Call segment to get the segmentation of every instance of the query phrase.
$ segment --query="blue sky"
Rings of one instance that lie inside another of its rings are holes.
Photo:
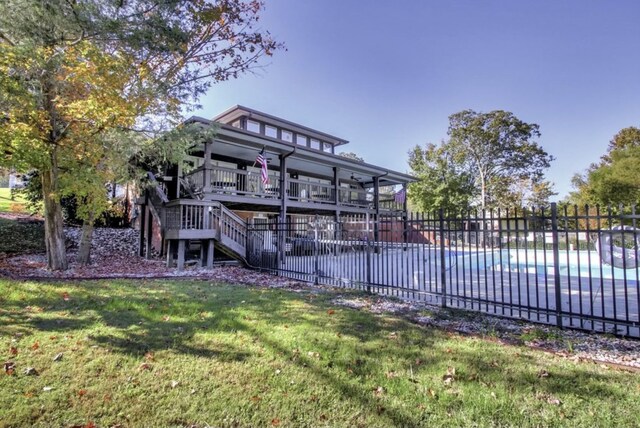
[[[350,140],[345,150],[356,152],[368,162],[408,173],[407,153],[413,146],[447,139],[448,115],[466,109],[486,112],[497,109],[512,111],[521,120],[539,124],[542,135],[538,142],[556,158],[547,175],[562,198],[569,191],[571,176],[599,159],[612,136],[626,126],[640,126],[640,0],[578,1],[486,1],[482,0],[444,1],[268,0],[259,25],[287,45],[288,50],[264,61],[267,67],[233,81],[217,84],[200,100],[203,108],[193,114],[209,118],[238,103]]]

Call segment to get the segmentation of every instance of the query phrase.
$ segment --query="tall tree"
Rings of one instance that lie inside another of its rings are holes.
[[[480,193],[479,198],[480,205],[483,209],[490,205],[504,205],[501,195],[505,192],[505,179],[516,179],[540,182],[553,159],[548,153],[533,140],[540,135],[539,126],[521,121],[510,112],[498,110],[487,113],[480,113],[469,109],[450,116],[448,134],[450,138],[446,145],[446,150],[451,156],[454,162],[466,165]]]
[[[618,132],[609,143],[607,151],[601,158],[599,163],[594,163],[583,173],[575,175],[572,181],[573,190],[566,201],[580,205],[588,204],[601,205],[630,205],[640,203],[640,129],[636,127],[627,127]]]
[[[258,59],[282,47],[266,33],[253,29],[263,6],[261,1],[225,0],[210,1],[200,0],[76,0],[6,0],[0,3],[0,132],[0,149],[5,155],[0,162],[20,170],[37,169],[41,174],[45,216],[46,244],[49,268],[58,270],[67,268],[60,198],[65,191],[64,183],[86,183],[92,194],[99,191],[95,181],[87,179],[86,168],[104,168],[115,152],[106,143],[109,132],[126,130],[154,134],[178,123],[183,110],[193,105],[212,83],[234,78],[256,66]]]
[[[412,174],[418,178],[416,182],[409,184],[408,196],[413,206],[424,211],[434,211],[441,208],[454,212],[468,209],[472,202],[475,192],[472,176],[465,170],[463,165],[454,161],[446,150],[446,146],[437,146],[433,144],[428,144],[423,148],[416,145],[409,153],[409,164]]]

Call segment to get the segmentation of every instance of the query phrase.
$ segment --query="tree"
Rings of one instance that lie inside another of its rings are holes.
[[[434,211],[441,208],[453,212],[469,209],[475,192],[472,176],[465,170],[461,164],[454,162],[447,150],[445,145],[439,146],[427,144],[424,149],[416,145],[409,153],[409,164],[412,174],[418,178],[416,182],[409,184],[408,196],[413,205],[417,208],[424,211]]]
[[[466,110],[450,116],[448,134],[450,138],[445,149],[454,163],[465,166],[466,171],[471,175],[480,193],[479,200],[481,207],[505,205],[502,196],[509,190],[504,186],[508,179],[528,180],[532,183],[540,182],[553,157],[546,153],[533,139],[540,136],[539,126],[521,121],[509,112],[498,110],[487,113],[479,113],[472,110]]]
[[[601,158],[599,163],[592,164],[584,173],[575,175],[572,181],[572,185],[575,190],[567,197],[567,202],[582,205],[586,204],[601,205],[630,205],[640,203],[640,129],[635,127],[629,127],[623,129],[615,135],[609,143],[607,151]]]
[[[148,138],[177,124],[184,109],[193,105],[212,83],[234,78],[256,66],[258,59],[282,47],[265,32],[253,30],[263,5],[260,1],[220,0],[213,2],[198,0],[65,1],[6,0],[0,3],[0,135],[0,149],[4,154],[1,163],[21,171],[36,169],[41,174],[45,217],[45,236],[49,269],[60,270],[67,268],[60,198],[71,190],[82,193],[84,203],[92,206],[85,219],[90,222],[100,204],[98,194],[104,190],[104,180],[111,179],[122,163],[117,145],[113,146],[113,132],[135,132]]]
[[[354,160],[360,162],[364,163],[364,159],[353,152],[340,152],[338,155],[342,157],[343,157]]]

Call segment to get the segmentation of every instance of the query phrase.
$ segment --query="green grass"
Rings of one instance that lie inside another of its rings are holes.
[[[13,200],[11,199],[10,188],[0,188],[0,212],[27,213],[26,205],[26,201],[20,195],[16,194]]]
[[[43,252],[45,249],[44,236],[44,227],[42,222],[25,222],[4,218],[0,218],[0,253],[19,254],[33,252]]]
[[[640,375],[582,362],[575,362],[522,347],[508,346],[480,338],[464,337],[414,325],[402,319],[331,305],[338,292],[314,293],[214,284],[192,281],[122,281],[37,283],[0,280],[0,355],[16,364],[13,375],[0,374],[0,427],[40,426],[157,427],[217,426],[268,427],[505,426],[523,427],[546,426],[637,426],[640,409]],[[34,367],[40,375],[25,375],[25,368]],[[64,354],[60,361],[52,361],[58,353]]]

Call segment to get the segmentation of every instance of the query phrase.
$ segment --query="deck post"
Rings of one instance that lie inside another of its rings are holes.
[[[206,267],[209,268],[213,268],[214,256],[215,247],[214,245],[215,241],[212,239],[208,239],[210,240],[207,240],[208,245],[206,257]]]
[[[172,267],[174,253],[172,251],[172,240],[166,240],[166,267],[170,268],[171,267]]]
[[[204,141],[204,162],[203,167],[204,165],[203,176],[203,191],[205,194],[211,192],[211,173],[213,168],[211,163],[212,145],[211,141]]]
[[[151,256],[152,245],[153,231],[153,216],[150,208],[148,203],[146,206],[147,215],[146,216],[147,223],[146,228],[146,233],[145,258],[150,260]]]
[[[185,259],[185,240],[181,238],[178,242],[177,266],[177,269],[180,271],[184,269]]]

